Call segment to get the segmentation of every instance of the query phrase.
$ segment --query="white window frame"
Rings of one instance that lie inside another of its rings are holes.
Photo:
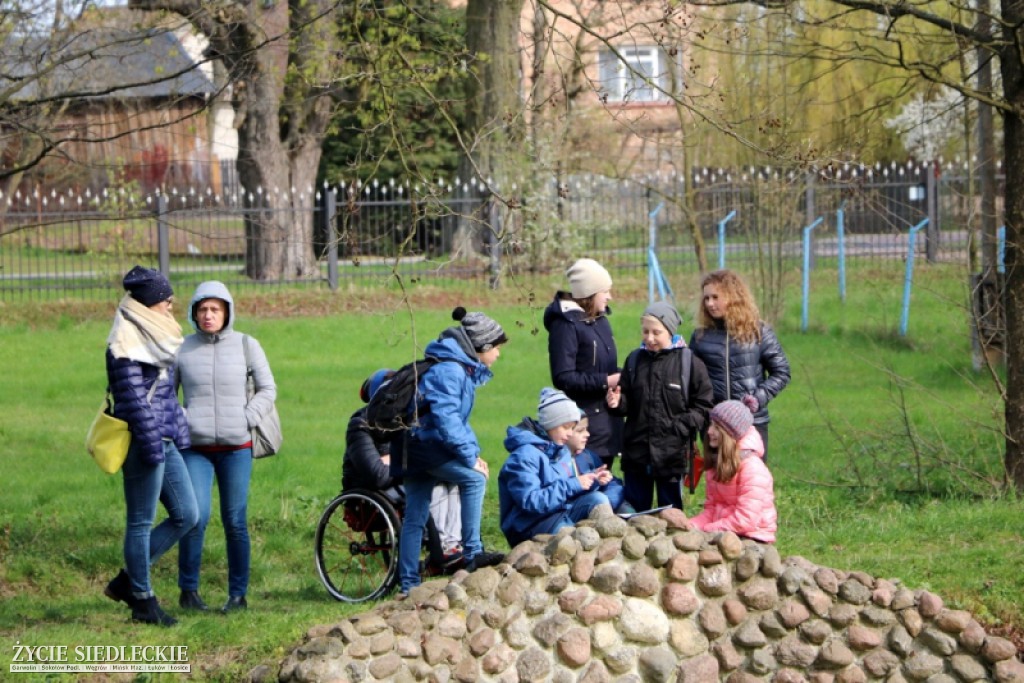
[[[669,60],[676,59],[675,69],[677,81],[681,81],[682,68],[681,51],[673,58],[663,47],[655,45],[619,45],[613,50],[605,48],[599,54],[600,90],[602,98],[610,102],[635,103],[661,103],[669,100],[667,93],[681,92],[681,82],[673,88]]]

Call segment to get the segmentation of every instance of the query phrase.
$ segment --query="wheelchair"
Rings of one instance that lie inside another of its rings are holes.
[[[363,489],[351,489],[342,492],[329,503],[320,518],[315,535],[315,559],[318,576],[329,594],[338,601],[357,603],[377,599],[389,594],[398,584],[398,553],[402,524],[402,506],[379,491]],[[426,577],[442,574],[443,556],[437,531],[432,519],[428,517],[423,550],[421,554],[421,573]]]

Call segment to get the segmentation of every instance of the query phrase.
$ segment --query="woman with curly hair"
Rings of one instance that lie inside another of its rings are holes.
[[[690,347],[705,364],[713,386],[715,404],[730,400],[741,400],[754,415],[754,425],[761,436],[764,446],[764,462],[768,462],[768,429],[769,417],[767,405],[789,383],[791,374],[788,360],[772,327],[760,318],[759,310],[747,285],[737,274],[729,270],[719,270],[706,274],[702,281],[702,303],[697,314],[697,327],[691,336]]]

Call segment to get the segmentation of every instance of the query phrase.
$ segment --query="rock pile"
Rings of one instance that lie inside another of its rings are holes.
[[[1024,668],[1011,641],[988,635],[969,613],[945,608],[940,597],[866,574],[818,567],[799,557],[782,560],[775,547],[742,540],[731,533],[709,534],[687,529],[681,513],[669,511],[656,516],[598,518],[515,547],[503,565],[424,584],[402,601],[384,602],[368,613],[310,630],[304,643],[287,655],[278,672],[279,681],[587,681],[774,682],[855,683],[866,681],[949,683],[977,681],[1024,681]]]

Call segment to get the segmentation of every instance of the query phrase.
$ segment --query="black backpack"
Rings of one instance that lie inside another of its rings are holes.
[[[396,432],[406,430],[417,425],[419,417],[429,410],[429,404],[421,404],[418,383],[425,372],[440,360],[436,358],[427,357],[407,364],[398,369],[393,376],[386,381],[370,399],[365,409],[364,417],[370,428],[380,433]]]

